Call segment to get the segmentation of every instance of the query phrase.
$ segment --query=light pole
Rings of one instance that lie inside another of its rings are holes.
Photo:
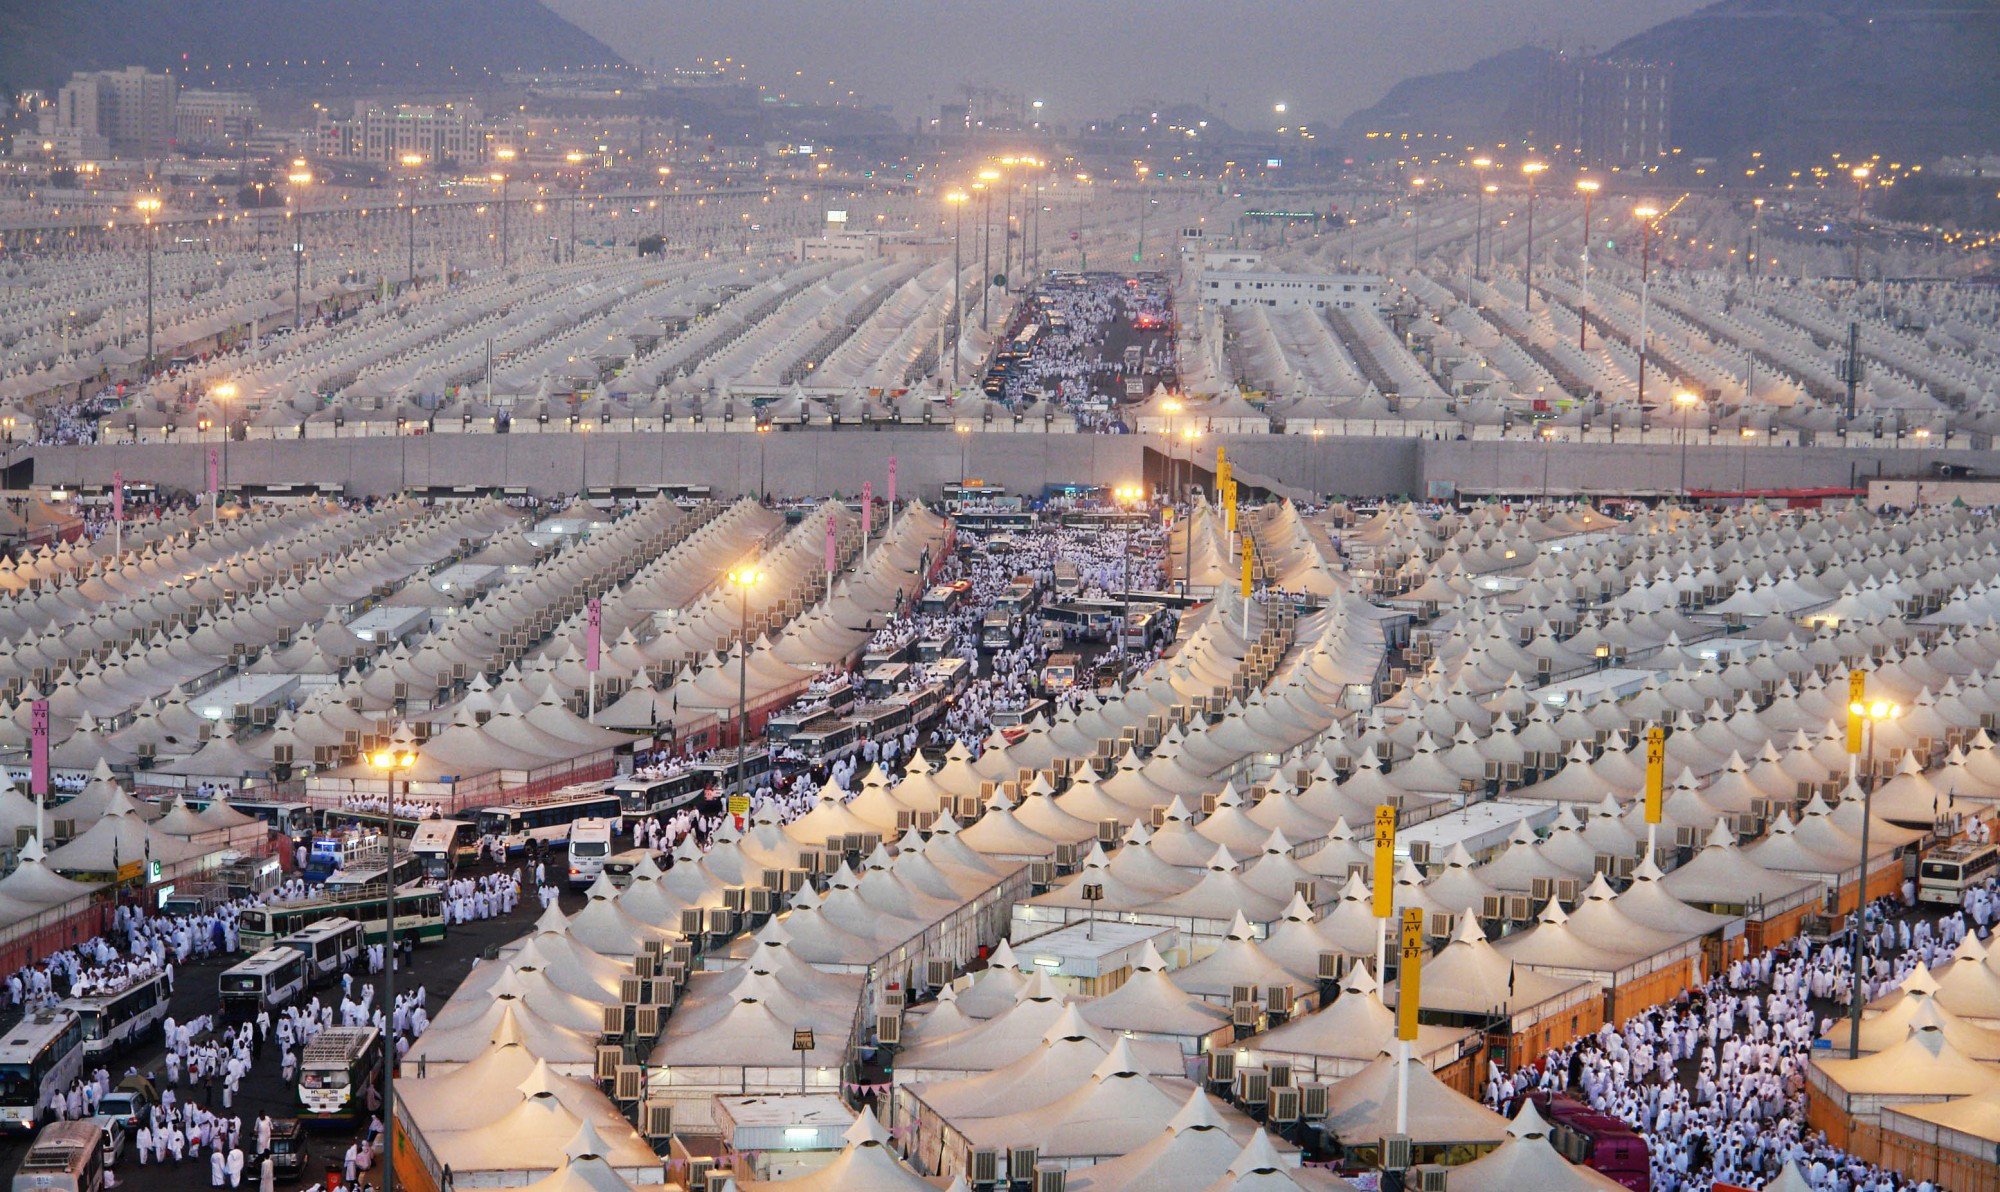
[[[1145,228],[1149,202],[1145,192],[1145,182],[1151,171],[1150,167],[1142,164],[1137,167],[1140,203],[1137,247],[1133,259],[1142,269],[1145,252]]]
[[[304,217],[305,213],[304,205],[306,189],[314,179],[304,159],[295,159],[287,179],[294,189],[292,220],[293,224],[292,251],[294,258],[294,333],[302,328],[302,301],[301,297],[303,257],[306,249]]]
[[[490,178],[499,185],[501,224],[500,234],[501,262],[503,271],[508,267],[510,251],[509,212],[509,180],[505,169],[518,157],[517,151],[510,147],[503,147],[495,150],[495,159],[503,164],[500,170],[492,172]]]
[[[1587,350],[1587,334],[1589,303],[1591,218],[1592,199],[1600,188],[1600,183],[1592,179],[1581,179],[1576,185],[1584,200],[1583,248],[1581,258],[1581,295],[1579,315],[1579,351]]]
[[[1184,538],[1184,563],[1182,577],[1183,594],[1191,597],[1191,560],[1193,525],[1191,516],[1186,519]],[[1190,426],[1183,429],[1182,436],[1188,447],[1189,463],[1187,489],[1191,491],[1193,487],[1193,478],[1195,445],[1201,433],[1198,427]],[[1186,495],[1190,515],[1193,507],[1191,495]]]
[[[962,261],[961,257],[963,209],[968,197],[963,190],[953,190],[945,196],[953,211],[953,303],[950,321],[953,389],[955,394],[961,382],[960,342],[962,337]]]
[[[414,261],[414,234],[416,214],[416,185],[413,177],[407,215],[407,279],[413,286],[416,279]],[[419,154],[408,153],[401,156],[401,164],[407,169],[414,171],[420,169],[426,160]]]
[[[1549,498],[1549,473],[1551,448],[1556,436],[1555,427],[1543,426],[1538,432],[1543,444],[1543,460],[1541,498],[1545,504]]]
[[[134,207],[142,213],[147,238],[146,301],[146,350],[142,373],[151,374],[155,350],[155,271],[156,231],[155,218],[162,207],[161,199],[151,194],[136,199]]]
[[[1634,216],[1640,221],[1642,234],[1642,257],[1641,304],[1638,332],[1637,402],[1643,411],[1647,348],[1647,327],[1649,304],[1650,243],[1659,210],[1651,205],[1641,205],[1634,208]]]
[[[1865,940],[1863,914],[1867,901],[1870,823],[1872,814],[1875,726],[1900,714],[1899,706],[1887,700],[1867,700],[1858,694],[1850,703],[1847,742],[1850,758],[1851,782],[1859,782],[1853,771],[1862,751],[1861,738],[1865,732],[1868,781],[1862,785],[1863,807],[1855,912],[1850,926],[1852,994],[1849,1059],[1857,1057],[1865,993],[1862,969]],[[1859,692],[1860,686],[1851,675],[1850,684]]]
[[[1546,162],[1531,161],[1523,164],[1522,169],[1528,181],[1527,232],[1524,283],[1524,310],[1532,314],[1533,298],[1532,284],[1533,270],[1534,220],[1536,193],[1535,183],[1538,175],[1547,169]]]
[[[960,478],[959,482],[962,490],[967,476],[967,445],[969,441],[970,427],[961,423],[955,425],[954,429],[960,441]]]
[[[1180,491],[1178,473],[1178,450],[1175,440],[1176,422],[1184,407],[1178,398],[1168,397],[1162,405],[1169,416],[1166,438],[1166,452],[1168,459],[1166,486],[1169,495],[1168,500],[1170,504],[1178,498]]]
[[[739,591],[739,695],[737,724],[738,736],[732,788],[740,788],[744,781],[747,741],[747,663],[749,644],[747,636],[748,618],[748,596],[761,580],[761,573],[753,566],[730,570],[728,580]]]
[[[403,794],[407,797],[409,786],[409,771],[415,766],[418,756],[408,738],[401,732],[392,747],[377,752],[369,758],[371,766],[384,774],[389,796],[386,810],[388,867],[384,876],[385,932],[382,1006],[388,1028],[384,1041],[382,1103],[384,1154],[382,1192],[394,1192],[394,1100],[393,1077],[398,1058],[395,1051],[394,1019],[396,944],[394,899],[396,892],[396,777],[401,774]]]
[[[221,443],[219,465],[220,477],[211,511],[213,526],[219,517],[219,509],[222,491],[228,487],[228,468],[227,463],[230,428],[227,404],[238,395],[238,388],[234,382],[223,382],[212,389],[211,394],[217,405],[221,428]]]
[[[1472,164],[1477,172],[1474,177],[1479,180],[1475,186],[1476,197],[1474,278],[1476,282],[1483,280],[1483,208],[1486,195],[1497,191],[1497,187],[1483,182],[1484,171],[1494,165],[1490,158],[1482,156],[1474,159]]]
[[[1128,517],[1125,524],[1122,557],[1120,644],[1122,650],[1129,630],[1131,548],[1132,544],[1132,528]],[[1113,491],[1114,499],[1119,507],[1127,511],[1143,502],[1146,494],[1143,486],[1138,484],[1118,485]]]
[[[759,475],[758,496],[760,501],[765,500],[768,492],[766,481],[766,440],[773,427],[769,422],[759,421],[756,427],[756,432],[759,449]]]
[[[1865,201],[1867,181],[1871,174],[1871,168],[1866,165],[1857,165],[1849,172],[1857,186],[1857,196],[1854,225],[1852,230],[1854,282],[1857,294],[1862,283],[1860,223],[1865,214]]]
[[[1755,282],[1761,275],[1761,215],[1766,201],[1760,197],[1753,200],[1753,214],[1750,232],[1750,247],[1746,263],[1751,279]]]
[[[1010,289],[1013,281],[1011,248],[1012,232],[1012,200],[1016,184],[1011,176],[1007,176],[1008,185],[1005,194],[1003,210],[1003,262],[1000,274],[1008,279]],[[1018,158],[1011,156],[1000,159],[1003,175],[1018,163]]]
[[[1420,255],[1421,211],[1419,204],[1422,189],[1428,180],[1424,177],[1412,178],[1412,204],[1411,208],[1412,228],[1412,261],[1414,266]]]
[[[1693,409],[1701,404],[1701,397],[1690,391],[1683,390],[1675,393],[1672,400],[1680,426],[1681,442],[1679,491],[1685,495],[1687,488],[1687,452],[1689,433],[1688,419]]]
[[[982,206],[981,220],[982,240],[982,293],[981,330],[988,331],[991,291],[990,244],[990,206],[991,190],[990,183],[998,179],[998,170],[986,169],[979,172],[980,182],[973,187],[981,192]]]
[[[1750,450],[1759,433],[1755,427],[1745,425],[1740,428],[1739,436],[1742,448],[1741,466],[1739,478],[1739,500],[1747,500],[1747,474]]]
[[[575,226],[576,204],[583,202],[586,177],[583,167],[585,157],[581,152],[572,151],[566,155],[567,162],[578,170],[578,192],[576,197],[570,201],[568,240],[568,260],[573,263],[576,237]]]

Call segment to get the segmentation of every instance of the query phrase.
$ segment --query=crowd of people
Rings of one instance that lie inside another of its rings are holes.
[[[1115,408],[1124,395],[1125,358],[1112,355],[1107,345],[1117,340],[1112,331],[1121,325],[1140,337],[1154,331],[1150,350],[1140,341],[1141,357],[1149,375],[1172,366],[1173,339],[1170,289],[1162,278],[1150,275],[1128,280],[1112,274],[1084,274],[1055,277],[1038,288],[1028,306],[1023,328],[1034,325],[1036,332],[1024,354],[996,360],[999,400],[1010,409],[1020,409],[1041,398],[1073,417],[1081,430],[1114,431],[1123,429]]]

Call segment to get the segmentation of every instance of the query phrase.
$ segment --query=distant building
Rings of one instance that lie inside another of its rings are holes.
[[[209,90],[181,91],[175,105],[175,138],[182,145],[240,149],[255,129],[259,114],[257,101],[247,93]]]
[[[158,159],[166,154],[175,138],[176,81],[170,74],[149,72],[137,66],[115,71],[77,73],[57,94],[54,109],[47,114],[48,124],[41,131],[58,156],[87,159],[106,157]]]
[[[1557,51],[1549,56],[1535,93],[1528,136],[1545,154],[1569,154],[1585,165],[1606,168],[1651,165],[1668,152],[1671,127],[1671,68],[1665,64],[1601,58]]]
[[[325,113],[315,129],[315,151],[318,156],[367,160],[395,164],[407,155],[421,156],[427,164],[448,163],[466,166],[484,162],[485,141],[481,110],[470,104],[420,105],[384,105],[369,101],[357,101],[353,118],[342,120]]]
[[[1213,267],[1201,273],[1199,294],[1201,301],[1223,307],[1252,305],[1279,308],[1341,309],[1378,306],[1383,283],[1380,276],[1359,274],[1307,274]]]

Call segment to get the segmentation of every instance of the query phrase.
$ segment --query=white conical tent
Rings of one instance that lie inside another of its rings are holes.
[[[1507,1124],[1505,1139],[1487,1155],[1450,1169],[1449,1187],[1477,1192],[1594,1192],[1621,1189],[1624,1185],[1588,1167],[1569,1162],[1549,1141],[1549,1129],[1531,1101],[1525,1101],[1513,1121]]]

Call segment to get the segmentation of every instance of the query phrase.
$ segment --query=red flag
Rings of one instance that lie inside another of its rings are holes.
[[[592,598],[586,604],[586,643],[587,655],[585,665],[587,671],[594,672],[600,670],[601,640],[601,600]]]

